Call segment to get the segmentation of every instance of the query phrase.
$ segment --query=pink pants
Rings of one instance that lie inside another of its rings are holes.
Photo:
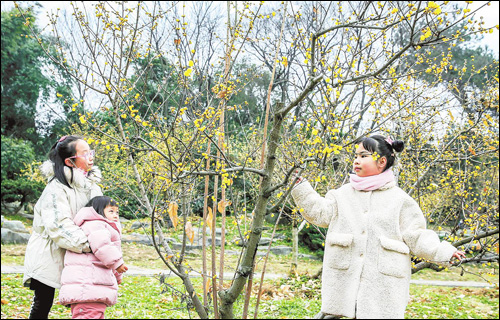
[[[104,319],[104,314],[107,306],[103,303],[99,303],[95,302],[96,303],[77,303],[71,305],[72,319]]]

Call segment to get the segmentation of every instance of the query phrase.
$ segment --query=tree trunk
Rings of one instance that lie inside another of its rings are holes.
[[[228,319],[234,318],[233,309],[234,303],[241,292],[251,272],[255,257],[259,241],[261,237],[263,223],[270,195],[268,191],[270,189],[276,160],[276,151],[279,144],[280,132],[283,120],[282,114],[275,115],[275,121],[273,125],[267,150],[268,150],[265,167],[266,176],[262,180],[256,205],[254,211],[254,218],[252,224],[250,237],[243,255],[242,262],[236,273],[236,277],[231,287],[227,290],[220,291],[219,293],[221,304],[219,309],[221,318]]]

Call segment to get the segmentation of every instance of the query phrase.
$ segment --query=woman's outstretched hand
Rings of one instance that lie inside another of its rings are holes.
[[[299,174],[299,170],[298,169],[296,170],[295,171],[292,176],[294,181],[295,180],[296,180],[296,184],[299,184],[301,181],[302,183],[303,177],[298,175]]]
[[[452,258],[456,258],[460,261],[466,257],[464,252],[463,251],[459,251],[457,250],[452,256]]]

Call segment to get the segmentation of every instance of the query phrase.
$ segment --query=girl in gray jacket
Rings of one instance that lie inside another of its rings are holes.
[[[361,139],[357,147],[353,168],[354,173],[350,175],[350,183],[329,192],[322,198],[303,177],[298,177],[298,183],[292,191],[292,195],[304,218],[311,223],[328,229],[325,244],[322,278],[322,303],[321,312],[334,318],[338,317],[379,319],[384,318],[404,318],[404,314],[409,298],[409,288],[411,272],[411,253],[422,258],[444,265],[449,265],[452,258],[462,259],[466,255],[447,242],[442,242],[434,231],[426,229],[426,220],[416,201],[396,185],[391,167],[395,160],[395,152],[402,152],[404,145],[400,140],[393,141],[380,135],[375,135]]]
[[[63,136],[53,146],[49,154],[49,160],[42,164],[41,171],[48,179],[48,183],[34,208],[34,216],[32,233],[27,246],[25,256],[23,285],[35,291],[29,319],[47,319],[53,303],[55,288],[60,288],[60,283],[65,251],[70,250],[76,252],[91,252],[85,233],[73,221],[74,216],[91,198],[103,194],[97,183],[101,180],[100,171],[94,165],[94,152],[83,138],[78,136]]]

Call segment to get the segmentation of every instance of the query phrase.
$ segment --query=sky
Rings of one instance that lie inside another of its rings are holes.
[[[477,20],[481,15],[486,23],[483,25],[487,27],[492,26],[499,26],[499,1],[491,1],[491,5],[483,7],[476,15]],[[46,11],[54,11],[58,8],[72,10],[69,1],[38,1],[43,7],[42,11],[38,17],[40,26],[44,26],[48,24],[48,19],[46,15]],[[477,44],[482,47],[487,46],[492,50],[498,60],[499,54],[499,30],[495,29],[493,33],[484,34],[484,38]],[[480,7],[489,1],[473,1],[468,7],[473,10]],[[2,9],[3,10],[13,7],[13,1],[1,1]],[[465,1],[455,1],[464,5],[465,5]]]
[[[491,1],[491,5],[483,8],[478,12],[478,16],[482,16],[486,26],[499,26],[499,1]],[[482,46],[488,45],[488,47],[495,53],[497,60],[499,56],[499,30],[495,28],[495,31],[491,34],[485,34],[483,39],[480,44]],[[475,1],[469,6],[473,10],[488,2],[489,1]]]

